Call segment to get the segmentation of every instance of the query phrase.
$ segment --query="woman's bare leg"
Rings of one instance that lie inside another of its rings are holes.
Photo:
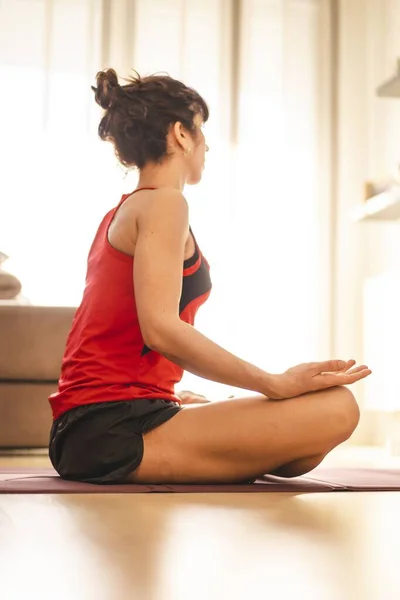
[[[335,447],[350,437],[359,422],[359,409],[352,393],[346,388],[338,387],[282,401],[272,401],[263,396],[259,396],[185,407],[182,411],[165,423],[144,435],[144,456],[141,464],[129,477],[129,481],[155,483],[218,482],[225,483],[249,480],[265,473],[272,473],[288,477],[296,476],[311,470]]]
[[[295,477],[302,475],[309,472],[318,466],[322,461],[325,457],[327,453],[323,453],[318,455],[305,458],[299,459],[287,464],[280,467],[274,471],[271,471],[270,474],[288,478]]]

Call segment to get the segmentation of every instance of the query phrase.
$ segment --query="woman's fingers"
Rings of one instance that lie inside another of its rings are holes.
[[[191,392],[191,391],[184,390],[179,392],[178,391],[177,395],[181,400],[183,404],[198,404],[211,402],[205,396]]]
[[[331,360],[315,363],[311,363],[311,367],[315,375],[323,373],[345,372],[356,364],[356,361],[352,360],[345,361],[343,360]]]
[[[369,368],[365,365],[361,365],[353,368],[347,371],[346,374],[351,375],[349,374],[357,373],[366,369],[368,369]]]
[[[351,374],[345,374],[345,377],[347,377],[347,383],[350,384],[360,380],[370,375],[372,372],[370,369],[366,368]]]
[[[193,403],[200,404],[206,403],[210,403],[211,401],[203,396],[202,395],[200,396],[197,395],[193,397]]]
[[[325,372],[327,373],[340,371],[347,366],[347,361],[339,360],[330,360],[316,363],[312,363],[311,366],[313,370],[315,375],[317,375]]]
[[[348,360],[350,361],[344,361],[346,362],[345,366],[341,369],[337,371],[334,372],[336,373],[341,373],[350,372],[351,368],[356,364],[356,361],[352,360]]]
[[[324,383],[326,387],[330,387],[344,385],[348,385],[356,382],[370,375],[372,371],[367,367],[363,365],[363,366],[352,369],[346,373],[323,373],[315,378],[323,387]]]
[[[356,361],[352,359],[353,360],[350,360],[346,361],[346,366],[340,371],[343,372],[348,372],[349,370],[350,369],[356,365]]]

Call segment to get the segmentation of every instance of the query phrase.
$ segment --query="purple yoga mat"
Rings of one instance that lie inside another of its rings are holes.
[[[326,491],[333,489],[331,485],[300,478],[289,480],[271,476],[258,480],[254,483],[248,484],[178,484],[172,485],[134,484],[98,485],[62,480],[53,469],[26,468],[8,469],[0,469],[0,493],[112,493],[195,493],[270,492],[307,492]]]
[[[196,485],[192,484],[168,485],[140,485],[136,484],[98,485],[67,481],[62,480],[52,468],[0,468],[0,493],[134,493],[254,493],[283,492],[300,493],[342,491],[400,491],[400,469],[332,468],[325,468],[321,467],[314,470],[306,476],[290,479],[286,479],[267,475],[250,484],[232,484]]]
[[[350,467],[346,468],[332,467],[319,467],[307,475],[307,478],[316,482],[320,481],[326,484],[335,485],[339,485],[347,491],[400,491],[400,469],[394,469],[384,468],[380,469],[374,468],[360,468]]]

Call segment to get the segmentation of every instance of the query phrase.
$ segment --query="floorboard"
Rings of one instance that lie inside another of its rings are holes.
[[[278,494],[43,495],[0,495],[0,597],[6,600],[132,600],[238,600],[254,598],[325,600],[394,600],[400,598],[400,493],[340,493],[300,495]],[[328,464],[376,464],[378,454],[362,455],[347,451],[332,456]],[[0,466],[48,466],[46,456],[9,457],[1,456]]]

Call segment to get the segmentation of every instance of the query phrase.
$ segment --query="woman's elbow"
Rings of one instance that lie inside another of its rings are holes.
[[[167,326],[164,324],[152,324],[147,326],[141,327],[143,340],[145,344],[148,348],[161,354],[170,352],[171,342],[174,337],[173,331],[176,328],[171,324]]]

